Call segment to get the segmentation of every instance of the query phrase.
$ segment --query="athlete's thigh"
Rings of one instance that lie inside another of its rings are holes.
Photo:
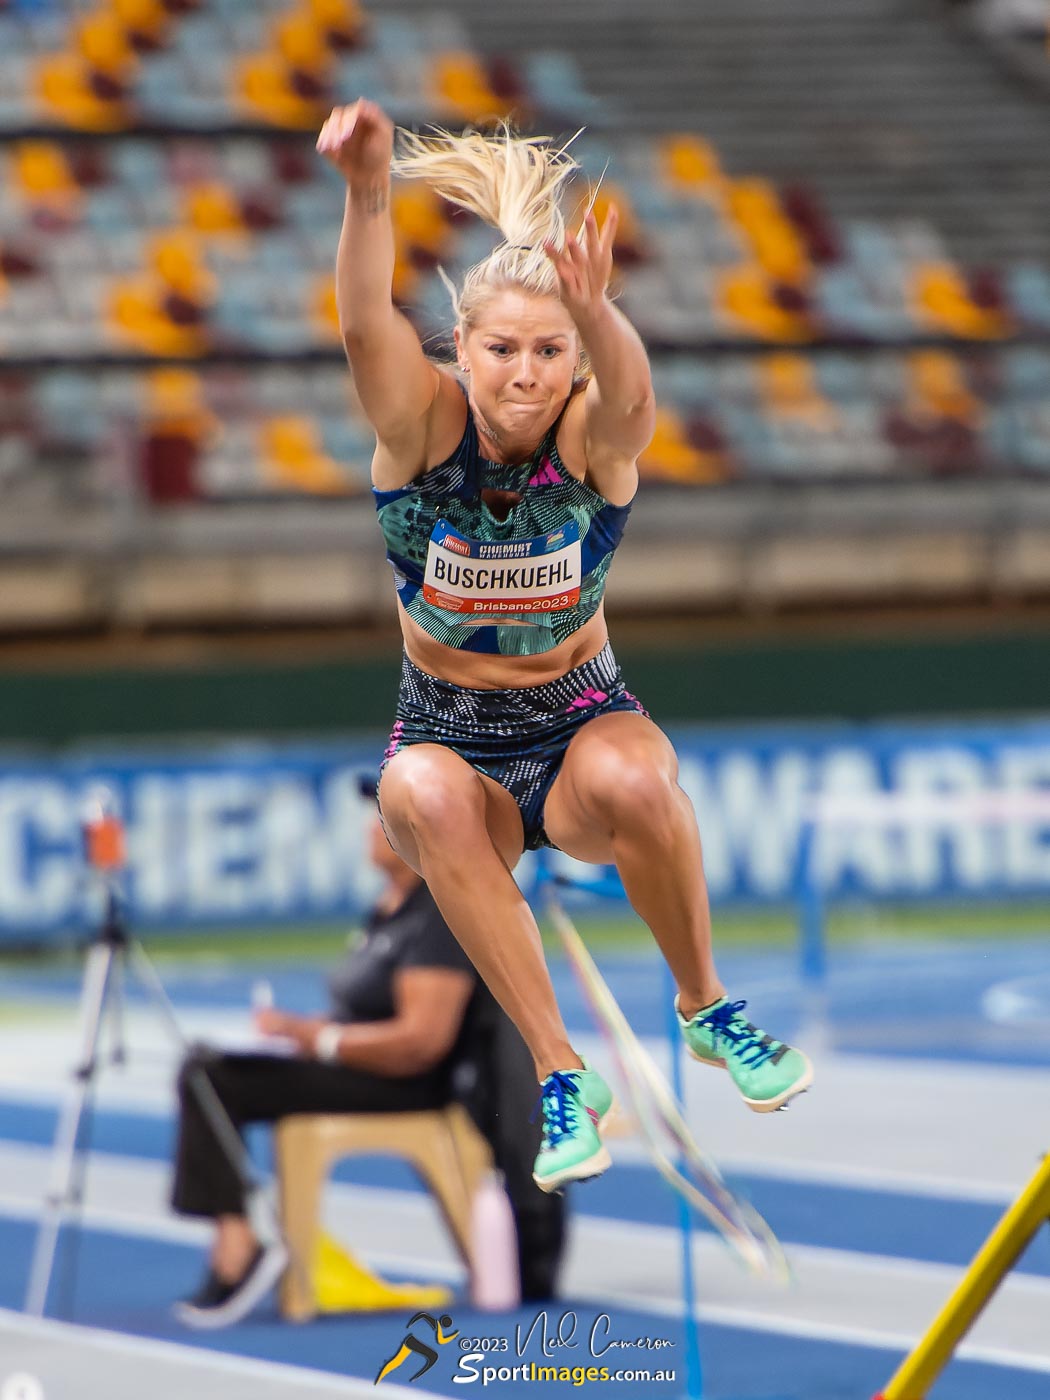
[[[513,868],[523,852],[524,836],[521,816],[515,800],[508,791],[450,749],[438,744],[414,744],[401,749],[384,767],[377,796],[386,835],[396,853],[421,875],[420,833],[432,833],[435,839],[477,840],[487,836],[509,868]]]
[[[651,719],[640,713],[625,711],[594,717],[575,734],[568,747],[561,768],[547,796],[543,817],[544,830],[555,846],[577,859],[598,865],[613,862],[610,812],[618,794],[627,794],[648,775],[674,778],[677,774],[677,757],[668,738]]]

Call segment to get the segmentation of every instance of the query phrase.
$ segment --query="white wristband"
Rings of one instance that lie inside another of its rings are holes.
[[[318,1059],[329,1062],[336,1062],[339,1058],[339,1053],[344,1027],[339,1023],[327,1023],[320,1028],[315,1037],[314,1044],[314,1053]]]

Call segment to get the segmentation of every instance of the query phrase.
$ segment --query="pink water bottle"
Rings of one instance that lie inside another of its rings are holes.
[[[517,1238],[512,1209],[504,1188],[502,1174],[489,1170],[483,1179],[474,1197],[471,1214],[471,1302],[479,1310],[496,1312],[509,1311],[519,1306],[521,1301]]]

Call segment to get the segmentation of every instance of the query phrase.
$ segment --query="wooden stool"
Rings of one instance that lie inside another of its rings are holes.
[[[289,1320],[307,1320],[317,1312],[312,1280],[312,1267],[321,1226],[320,1216],[322,1191],[335,1161],[345,1156],[365,1154],[395,1155],[414,1166],[438,1203],[462,1260],[471,1269],[470,1213],[473,1196],[492,1161],[491,1151],[462,1104],[452,1104],[436,1110],[381,1114],[305,1114],[281,1118],[274,1134],[282,1229],[291,1257],[281,1286],[281,1312]]]

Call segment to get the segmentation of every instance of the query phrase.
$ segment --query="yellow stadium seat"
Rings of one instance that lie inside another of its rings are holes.
[[[289,66],[322,78],[330,66],[331,56],[324,33],[310,14],[297,12],[285,16],[277,22],[275,28],[276,50]]]
[[[712,187],[719,187],[724,179],[718,155],[713,146],[701,137],[690,134],[676,134],[663,138],[659,143],[660,168],[666,182],[674,188],[685,191],[696,190],[708,190]]]
[[[922,264],[915,270],[912,285],[912,301],[916,316],[928,324],[961,337],[979,339],[995,339],[1007,334],[1010,328],[1008,321],[1000,312],[979,307],[971,299],[964,280],[956,268],[948,263]]]
[[[770,341],[801,342],[812,339],[812,332],[806,318],[797,312],[781,307],[775,299],[770,281],[763,268],[753,264],[744,264],[715,278],[716,304],[733,327]]]
[[[808,278],[812,269],[806,248],[795,227],[782,208],[776,191],[767,180],[733,180],[728,187],[728,205],[729,213],[750,241],[757,260],[773,278],[798,285]]]
[[[215,293],[215,279],[204,263],[199,239],[192,233],[176,230],[157,234],[147,245],[147,256],[149,264],[164,284],[179,296],[202,303],[211,301]]]
[[[961,363],[955,355],[943,350],[924,350],[915,352],[907,357],[908,383],[908,409],[922,416],[947,417],[972,425],[980,419],[983,410],[979,399],[970,390],[966,382]]]
[[[720,454],[703,452],[688,441],[683,423],[674,410],[665,406],[658,408],[653,438],[639,459],[639,472],[645,479],[705,485],[725,478],[724,464]]]
[[[217,421],[206,405],[202,381],[197,373],[183,368],[166,367],[150,371],[146,377],[143,416],[153,430],[178,433],[199,442],[217,427]]]
[[[164,311],[165,290],[155,277],[146,274],[116,280],[111,291],[106,322],[115,338],[147,354],[158,357],[198,357],[207,347],[206,337],[198,326],[175,324]]]
[[[338,343],[340,339],[340,328],[335,288],[333,279],[330,274],[325,273],[315,278],[309,299],[311,322],[318,333]]]
[[[315,23],[329,35],[337,35],[343,38],[356,38],[366,28],[366,17],[357,0],[306,0],[308,10]]]
[[[436,97],[442,106],[450,109],[464,122],[483,123],[509,114],[507,104],[492,89],[478,60],[472,53],[454,51],[436,55],[433,60],[432,77]]]
[[[88,16],[75,30],[75,46],[91,66],[101,72],[118,78],[128,76],[136,66],[138,61],[127,31],[117,14],[106,9]]]
[[[334,460],[325,452],[316,421],[300,415],[286,415],[267,419],[260,428],[263,453],[262,466],[278,487],[313,494],[345,494],[352,490],[352,483]]]
[[[803,424],[816,431],[833,431],[837,425],[837,416],[833,406],[822,393],[817,385],[812,362],[805,356],[788,352],[761,357],[756,367],[760,394],[765,411],[773,417]]]
[[[159,42],[170,22],[171,14],[160,0],[109,0],[110,7],[129,38],[142,36]]]
[[[218,182],[209,182],[188,187],[183,192],[184,217],[188,226],[201,234],[216,235],[243,235],[246,231],[239,203],[230,187]]]
[[[431,188],[417,181],[395,186],[391,201],[391,215],[397,236],[408,248],[415,247],[437,257],[443,255],[451,232],[444,216],[440,199]]]
[[[24,141],[13,147],[11,167],[15,187],[27,202],[48,204],[57,203],[63,206],[80,199],[80,191],[65,154],[59,144],[49,141]]]
[[[324,104],[311,97],[303,97],[294,90],[287,64],[278,54],[264,53],[250,56],[233,65],[231,101],[253,118],[261,118],[275,126],[292,129],[311,129],[317,124],[323,112]]]
[[[395,256],[392,280],[392,295],[395,303],[401,305],[410,304],[419,282],[420,274],[405,249],[400,245],[395,248]]]
[[[616,246],[638,250],[644,245],[644,236],[640,222],[627,192],[623,186],[613,181],[603,181],[594,198],[593,210],[600,228],[604,223],[610,204],[616,204],[619,216],[616,238]],[[578,223],[573,231],[578,233]]]
[[[37,63],[34,75],[35,91],[42,107],[49,116],[57,117],[63,125],[82,130],[99,131],[117,131],[128,125],[128,117],[121,98],[99,97],[92,88],[89,67],[81,55],[60,53],[44,55]]]

